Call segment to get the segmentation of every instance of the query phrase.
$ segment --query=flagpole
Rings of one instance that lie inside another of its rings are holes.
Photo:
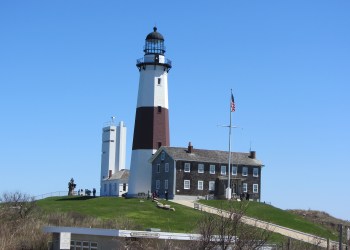
[[[226,197],[229,201],[232,197],[232,194],[230,182],[231,169],[230,164],[231,166],[231,137],[232,119],[232,99],[233,93],[232,95],[232,90],[231,88],[230,103],[230,109],[229,111],[230,115],[229,132],[229,148],[228,165],[228,185],[227,190]]]

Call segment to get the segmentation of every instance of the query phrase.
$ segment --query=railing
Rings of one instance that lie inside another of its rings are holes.
[[[35,196],[34,197],[35,200],[39,200],[51,197],[55,197],[66,196],[68,195],[68,191],[54,191],[56,192],[52,192],[48,193]],[[74,196],[79,196],[77,191],[74,191]],[[99,196],[99,194],[100,193],[96,192],[96,196]]]
[[[147,64],[153,64],[156,62],[152,61],[147,62],[143,59],[145,58],[139,58],[141,59],[137,59],[137,65],[144,64],[144,63]],[[172,64],[172,61],[169,59],[165,58],[164,61],[165,59],[164,63],[158,63],[160,64],[169,65],[171,68]]]

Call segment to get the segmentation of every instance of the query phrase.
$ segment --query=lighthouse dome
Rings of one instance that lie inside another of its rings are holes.
[[[154,27],[153,29],[154,31],[148,34],[146,38],[145,43],[144,49],[145,55],[152,54],[164,55],[165,51],[164,41],[164,37],[158,32],[157,31],[157,27]]]
[[[158,32],[157,31],[157,27],[154,27],[153,29],[154,31],[148,34],[146,38],[146,40],[160,40],[164,41],[164,39],[163,35]]]

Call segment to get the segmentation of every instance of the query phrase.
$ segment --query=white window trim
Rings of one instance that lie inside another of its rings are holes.
[[[242,176],[248,176],[248,167],[243,167],[242,170]],[[247,170],[245,175],[244,172],[245,172],[244,169],[245,169]]]
[[[209,191],[215,191],[215,181],[209,181]],[[213,188],[214,189],[211,189],[211,185]],[[212,182],[212,186],[211,184]]]
[[[157,173],[160,173],[160,164],[157,164]]]
[[[156,188],[157,190],[160,189],[160,180],[156,180]]]
[[[191,170],[191,168],[190,163],[185,163],[184,168],[184,172],[190,172]],[[188,170],[185,169],[188,167]]]
[[[161,160],[164,160],[165,158],[165,152],[163,150],[161,153]]]
[[[221,167],[220,171],[221,175],[226,175],[226,169],[227,171],[226,167],[228,166],[224,165],[221,165]],[[223,168],[225,170],[223,173]]]
[[[165,163],[165,172],[169,172],[169,163]]]
[[[253,193],[259,193],[259,184],[253,184]]]
[[[254,168],[253,171],[253,177],[259,177],[259,169],[258,168]]]
[[[235,176],[237,175],[238,167],[236,166],[232,166],[232,171],[232,175],[236,175]],[[233,169],[235,169],[235,173],[233,170]]]
[[[204,164],[199,163],[198,166],[198,173],[204,173],[204,168]],[[200,172],[200,166],[202,166],[203,168]]]
[[[198,189],[199,190],[203,190],[203,184],[204,186],[203,181],[199,180],[198,183],[198,187],[197,185]],[[201,182],[201,186],[200,184]],[[201,187],[201,188],[200,189],[200,187]]]
[[[184,180],[184,189],[189,190],[190,188],[190,180]],[[186,187],[186,183],[188,183],[188,187]]]
[[[215,172],[216,168],[215,170],[215,165],[210,165],[210,174],[215,174]],[[213,168],[214,171],[212,171],[212,166]]]
[[[168,189],[168,180],[164,180],[164,189]]]
[[[247,193],[248,191],[248,184],[247,183],[243,183],[242,185],[242,189],[244,193]]]

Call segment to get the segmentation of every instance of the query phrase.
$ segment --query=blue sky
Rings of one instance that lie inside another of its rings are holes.
[[[257,1],[110,1],[20,1],[0,1],[0,129],[0,192],[19,190],[34,195],[66,190],[69,179],[74,176],[79,188],[98,188],[99,184],[102,126],[114,115],[117,121],[123,120],[127,127],[127,162],[129,166],[135,113],[139,73],[135,65],[137,59],[142,57],[144,40],[155,24],[164,36],[167,49],[166,55],[174,63],[169,75],[169,102],[171,145],[185,147],[190,140],[195,148],[228,150],[228,131],[217,124],[228,124],[230,89],[234,91],[236,111],[233,115],[233,124],[239,126],[232,134],[232,151],[248,152],[251,145],[265,165],[262,176],[262,199],[284,209],[296,208],[322,210],[342,219],[350,219],[349,177],[350,171],[348,160],[350,135],[349,107],[350,77],[350,2],[333,0]]]

